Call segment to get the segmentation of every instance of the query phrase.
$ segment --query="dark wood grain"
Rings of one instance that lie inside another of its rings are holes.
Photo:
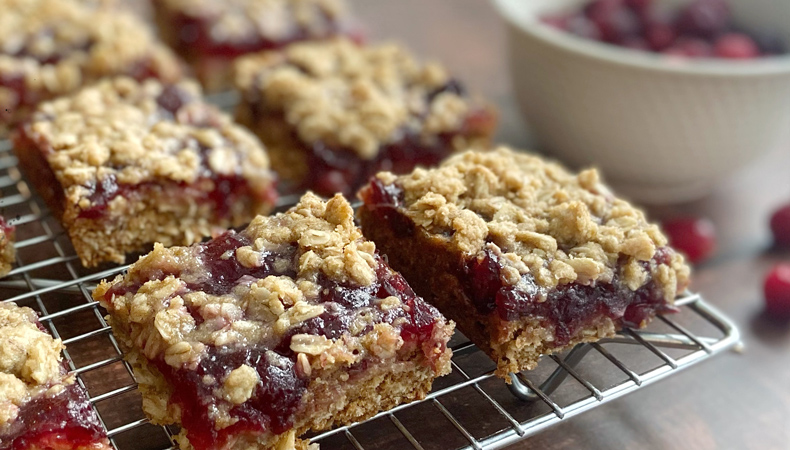
[[[662,382],[564,423],[511,448],[516,449],[602,449],[625,448],[654,449],[786,449],[790,447],[790,327],[773,323],[762,316],[762,278],[772,265],[781,260],[790,261],[790,254],[769,250],[770,241],[767,223],[772,208],[790,200],[790,144],[785,151],[772,154],[728,180],[712,195],[701,201],[675,207],[653,208],[649,211],[653,219],[683,214],[705,215],[713,220],[719,231],[719,251],[714,259],[696,271],[693,287],[738,323],[744,336],[745,351],[720,356]],[[507,65],[504,26],[489,3],[481,0],[359,0],[352,3],[373,40],[396,40],[408,45],[422,56],[441,60],[471,88],[497,104],[503,114],[498,139],[518,147],[528,147],[530,139],[513,99]]]

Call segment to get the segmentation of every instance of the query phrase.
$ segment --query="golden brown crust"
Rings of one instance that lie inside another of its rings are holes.
[[[241,91],[244,102],[263,109],[262,113],[283,117],[302,142],[308,146],[319,141],[330,148],[350,149],[364,159],[374,159],[383,145],[396,141],[406,134],[417,135],[428,143],[439,134],[457,132],[469,112],[481,105],[451,90],[441,91],[451,81],[443,67],[435,63],[420,63],[405,49],[393,44],[361,46],[342,38],[329,41],[294,44],[281,51],[266,52],[240,58],[235,65],[235,86]]]
[[[178,61],[168,49],[157,42],[146,25],[131,13],[104,8],[96,8],[69,0],[1,0],[0,7],[3,13],[0,17],[0,80],[9,80],[0,84],[0,116],[13,123],[27,114],[31,104],[73,92],[79,88],[106,76],[127,75],[141,78],[155,77],[167,82],[173,82],[181,77],[181,69]],[[22,80],[26,98],[19,98],[19,92],[12,88],[14,80]]]
[[[0,278],[6,276],[11,271],[12,266],[16,259],[14,243],[14,229],[4,226],[5,222],[4,218],[0,215]]]
[[[610,282],[618,265],[627,267],[624,281],[634,292],[645,283],[647,275],[637,263],[652,260],[657,248],[668,245],[657,225],[647,222],[643,212],[611,194],[594,169],[572,174],[559,165],[529,154],[521,153],[503,147],[489,153],[467,152],[453,157],[434,170],[417,169],[411,174],[397,177],[386,172],[378,177],[387,184],[396,183],[406,192],[402,212],[423,230],[468,255],[474,255],[492,245],[501,253],[507,282],[515,285],[526,272],[533,276],[538,285],[546,289],[574,282],[587,285],[599,281]],[[659,265],[651,275],[661,283],[666,301],[671,302],[688,283],[689,270],[680,254],[674,254],[670,265]]]
[[[123,263],[127,252],[141,249],[146,243],[159,242],[169,245],[193,243],[219,229],[244,224],[257,214],[269,212],[272,206],[273,183],[265,150],[254,136],[233,122],[228,116],[201,100],[199,87],[187,82],[166,86],[152,80],[139,83],[129,78],[116,78],[102,81],[71,96],[42,104],[31,120],[18,135],[15,149],[22,164],[53,211],[61,218],[84,264],[89,266],[108,260]],[[213,204],[203,200],[216,187],[214,177],[234,177],[245,185],[245,193],[230,204],[224,215],[218,215]],[[107,200],[95,198],[95,193],[107,183],[113,186],[138,186],[132,195],[115,195]],[[99,205],[112,220],[97,219],[82,212],[94,209]],[[183,189],[189,185],[193,196]]]

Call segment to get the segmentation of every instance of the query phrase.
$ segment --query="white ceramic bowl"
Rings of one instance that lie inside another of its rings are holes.
[[[539,18],[549,14],[577,8],[587,0],[492,0],[508,25],[512,77],[520,106],[540,147],[572,166],[596,165],[617,189],[636,200],[651,203],[671,203],[696,199],[710,192],[717,182],[763,154],[790,142],[790,55],[743,62],[723,60],[686,60],[621,48],[579,38],[540,23]],[[776,31],[790,45],[790,0],[730,0],[736,22],[748,29]],[[674,0],[674,7],[686,2]]]

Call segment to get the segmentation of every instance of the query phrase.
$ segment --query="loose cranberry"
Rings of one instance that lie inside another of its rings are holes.
[[[764,293],[766,305],[766,310],[771,316],[786,320],[790,318],[790,264],[785,263],[776,265],[767,276],[764,283]]]
[[[661,51],[671,46],[675,41],[677,37],[676,30],[668,24],[664,23],[653,23],[645,27],[645,35],[647,42],[652,50],[657,51]]]
[[[728,5],[725,0],[695,0],[682,11],[678,22],[678,26],[681,32],[704,37],[712,37],[725,31],[729,25],[731,20],[730,10]]]
[[[777,244],[784,246],[790,246],[790,204],[789,204],[782,207],[773,213],[770,222],[770,226],[773,234],[774,240]]]
[[[702,58],[711,57],[713,54],[713,48],[707,41],[697,38],[686,38],[679,38],[673,45],[663,51],[664,54],[694,58]]]
[[[667,221],[663,223],[663,228],[669,239],[670,245],[676,249],[685,253],[690,261],[695,264],[703,261],[709,257],[715,250],[716,246],[716,232],[713,224],[710,220],[703,218],[685,217]]]
[[[747,35],[740,33],[730,33],[722,36],[716,42],[714,51],[716,56],[729,59],[752,59],[761,56],[761,52],[755,41]]]

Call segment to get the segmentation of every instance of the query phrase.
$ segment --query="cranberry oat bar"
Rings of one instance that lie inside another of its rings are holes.
[[[44,330],[33,310],[10,303],[0,303],[0,450],[111,450],[106,433],[84,389],[77,383],[74,375],[69,373],[60,353],[64,347],[60,339],[54,339]]]
[[[509,379],[507,374],[534,368],[540,356],[612,335],[621,326],[643,327],[658,312],[672,311],[675,296],[687,287],[689,271],[681,256],[670,248],[657,226],[647,222],[642,212],[612,195],[600,181],[594,169],[572,174],[558,165],[530,155],[501,148],[489,153],[467,152],[453,157],[434,170],[418,169],[405,177],[381,172],[359,193],[364,203],[359,212],[364,233],[387,255],[393,268],[402,272],[418,293],[458,324],[459,330],[497,362],[497,375]]]
[[[23,168],[51,209],[61,219],[84,266],[93,266],[104,261],[123,263],[127,252],[137,251],[154,242],[170,245],[188,245],[225,228],[246,224],[257,215],[270,212],[276,196],[265,150],[252,134],[232,122],[230,117],[203,101],[196,83],[163,85],[153,79],[138,83],[128,77],[104,80],[71,96],[42,104],[15,136],[15,151]]]
[[[73,92],[105,76],[126,75],[137,79],[156,78],[172,83],[181,77],[181,68],[177,59],[166,46],[157,42],[146,25],[132,13],[104,8],[97,8],[72,0],[0,0],[0,97],[0,132],[10,130],[12,126],[25,118],[38,103]]]
[[[15,227],[7,222],[3,216],[0,216],[0,279],[9,273],[15,260],[14,238],[15,236]]]
[[[263,50],[280,48],[296,41],[325,39],[352,31],[351,23],[344,0],[153,0],[160,31],[168,43],[192,65],[199,79],[208,91],[216,91],[229,88],[231,84],[231,61],[238,56]]]
[[[440,65],[433,63],[419,63],[404,49],[395,45],[360,46],[348,40],[337,40],[294,44],[279,52],[266,52],[241,58],[236,65],[235,83],[242,95],[236,118],[255,131],[270,151],[273,166],[281,175],[301,188],[309,188],[326,195],[337,192],[352,193],[381,169],[405,174],[417,165],[432,166],[456,150],[471,145],[486,145],[495,126],[496,116],[491,108],[468,97],[459,83],[450,77]]]
[[[230,231],[206,243],[167,249],[157,243],[154,251],[131,266],[127,275],[100,284],[92,296],[108,309],[113,330],[135,371],[144,399],[144,411],[155,424],[178,424],[183,428],[177,439],[182,449],[292,449],[302,433],[361,420],[405,402],[425,397],[435,377],[449,373],[451,352],[446,346],[454,328],[434,308],[415,295],[404,279],[390,268],[354,224],[353,210],[341,195],[324,202],[310,193],[288,212],[271,217],[258,216],[244,232]]]

